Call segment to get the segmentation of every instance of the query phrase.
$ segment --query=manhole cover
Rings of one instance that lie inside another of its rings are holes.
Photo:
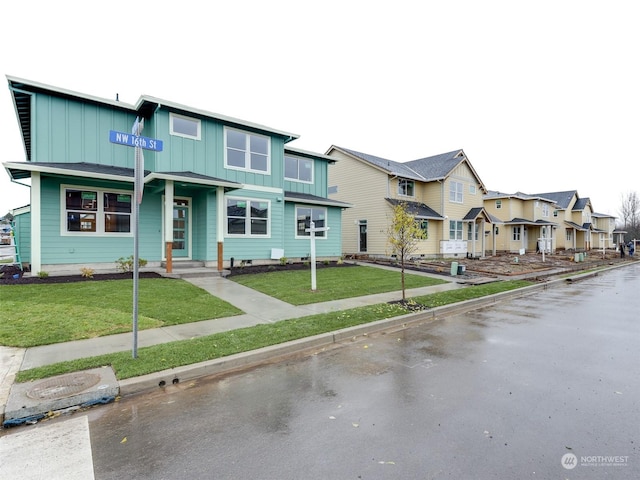
[[[95,374],[81,372],[67,375],[47,380],[37,384],[26,393],[28,397],[34,399],[56,399],[66,397],[83,391],[97,384],[100,380],[100,376]]]

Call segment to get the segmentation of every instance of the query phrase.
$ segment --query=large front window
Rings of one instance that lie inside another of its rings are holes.
[[[285,168],[284,175],[286,179],[291,180],[309,183],[313,183],[313,161],[309,159],[299,158],[300,157],[284,156],[284,162]]]
[[[312,220],[316,229],[326,226],[327,212],[325,208],[300,207],[296,207],[296,223],[297,225],[296,236],[300,237],[305,236],[310,236],[310,232],[305,231],[311,227]],[[325,237],[326,231],[315,231],[315,237]]]
[[[462,221],[450,220],[450,230],[449,239],[452,240],[462,240],[463,238],[463,223]]]
[[[261,200],[234,198],[227,198],[227,235],[232,236],[268,236],[270,231],[269,218],[270,202],[265,200]]]
[[[64,222],[63,234],[97,235],[131,233],[132,200],[132,194],[124,192],[106,191],[96,189],[64,188],[64,202],[63,209],[65,217]]]
[[[245,170],[261,173],[270,173],[270,141],[269,137],[264,136],[227,128],[225,131],[225,168]]]

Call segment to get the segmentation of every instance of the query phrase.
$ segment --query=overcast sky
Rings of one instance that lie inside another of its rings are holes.
[[[573,190],[590,199],[596,212],[619,215],[622,196],[639,189],[640,169],[636,143],[640,129],[639,7],[632,1],[501,1],[491,0],[433,1],[275,0],[183,1],[112,0],[108,2],[28,0],[4,4],[0,21],[0,72],[89,95],[135,103],[143,93],[301,135],[289,145],[324,154],[332,144],[402,162],[463,148],[487,188],[513,194]],[[0,88],[0,162],[26,160],[10,92]],[[29,203],[28,188],[12,184],[5,169],[0,169],[0,214]]]

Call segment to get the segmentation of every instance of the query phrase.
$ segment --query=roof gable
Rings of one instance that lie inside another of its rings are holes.
[[[438,181],[447,178],[453,171],[456,167],[462,163],[466,163],[480,185],[482,192],[488,191],[470,163],[463,150],[457,150],[415,160],[403,163],[388,159],[360,152],[350,149],[333,145],[328,151],[337,150],[365,162],[382,170],[391,175],[423,182],[429,182]]]
[[[445,178],[463,161],[466,159],[462,150],[457,150],[407,162],[403,164],[419,173],[423,177],[428,180],[437,180]]]
[[[559,209],[565,209],[569,208],[571,201],[574,197],[579,198],[578,195],[577,190],[569,190],[571,191],[553,192],[533,194],[536,196],[543,197],[551,200],[558,205]]]
[[[385,171],[389,174],[405,178],[422,181],[425,181],[425,178],[406,166],[406,164],[364,153],[342,147],[333,146],[328,150],[336,149],[350,156],[358,159]]]

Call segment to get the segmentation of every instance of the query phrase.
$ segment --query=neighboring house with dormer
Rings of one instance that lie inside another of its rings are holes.
[[[546,252],[551,253],[555,251],[557,242],[557,224],[553,219],[553,213],[557,207],[554,201],[543,196],[530,195],[519,192],[512,194],[508,194],[496,191],[489,191],[484,197],[484,207],[491,216],[498,219],[494,227],[496,238],[496,245],[497,251],[518,253],[525,252]]]
[[[553,201],[557,205],[556,209],[553,213],[553,219],[558,225],[559,230],[558,235],[557,248],[561,250],[587,251],[593,248],[593,235],[599,235],[605,232],[597,229],[593,223],[593,210],[591,202],[588,197],[581,198],[576,190],[553,192],[535,194],[535,196],[547,198]]]
[[[7,77],[24,145],[26,160],[2,164],[13,181],[20,182],[31,179],[30,205],[15,212],[23,263],[29,263],[33,272],[71,270],[77,273],[80,268],[113,268],[117,259],[132,255],[134,242],[134,148],[112,142],[110,131],[130,133],[137,118],[144,119],[143,136],[163,141],[162,151],[144,150],[141,172],[142,198],[139,208],[139,256],[147,261],[149,266],[172,265],[189,259],[220,270],[234,262],[276,262],[281,258],[308,258],[310,250],[309,224],[330,229],[317,234],[316,250],[318,257],[336,258],[341,255],[342,210],[349,205],[327,197],[328,165],[336,162],[336,158],[291,147],[298,135],[250,122],[148,96],[141,96],[134,105],[100,98],[13,77]]]
[[[376,257],[387,257],[391,255],[388,239],[388,233],[392,216],[392,207],[403,201],[427,234],[427,238],[420,241],[414,257],[450,257],[483,256],[494,248],[491,235],[490,218],[483,206],[483,195],[487,192],[485,187],[463,150],[459,150],[402,163],[334,145],[325,154],[338,162],[329,168],[329,197],[337,201],[347,202],[353,206],[343,212],[343,254]]]

